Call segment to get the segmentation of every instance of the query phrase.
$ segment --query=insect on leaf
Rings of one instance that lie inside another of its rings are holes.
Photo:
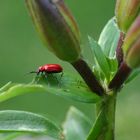
[[[92,92],[90,90],[85,83],[82,82],[75,79],[70,76],[65,75],[60,79],[59,80],[60,83],[57,82],[59,81],[55,78],[57,77],[48,76],[47,79],[45,76],[41,75],[37,78],[35,78],[35,79],[32,83],[28,84],[15,84],[11,83],[5,86],[0,89],[0,102],[3,102],[14,97],[24,95],[22,94],[38,93],[42,93],[55,94],[55,95],[63,97],[77,101],[87,103],[96,103],[96,102],[100,101],[101,98],[99,96]]]

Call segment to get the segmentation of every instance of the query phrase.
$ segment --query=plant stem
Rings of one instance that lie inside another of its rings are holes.
[[[104,94],[104,90],[103,88],[97,80],[95,75],[94,74],[91,70],[87,63],[82,59],[77,60],[76,62],[72,63],[73,67],[77,70],[84,80],[91,90],[92,91],[98,95],[101,96]]]
[[[105,123],[104,121],[105,126],[102,129],[102,130],[96,140],[114,140],[115,138],[114,132],[115,130],[115,118],[116,102],[116,93],[112,93],[114,94],[111,96],[105,96],[104,99],[105,100],[103,100],[98,104],[96,105],[97,109],[97,113],[100,113],[102,111],[104,115],[101,117],[104,117]]]
[[[114,132],[115,130],[115,118],[116,102],[116,97],[117,95],[115,91],[109,95],[104,95],[101,101],[102,102],[97,103],[96,106],[97,115],[96,120],[87,138],[87,140],[114,140],[115,138]]]

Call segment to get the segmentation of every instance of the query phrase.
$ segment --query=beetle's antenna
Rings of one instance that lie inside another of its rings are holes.
[[[33,71],[29,72],[29,74],[33,73],[37,73],[35,74],[39,75],[40,71]]]
[[[32,71],[27,74],[35,73],[38,73],[38,71]]]
[[[38,71],[32,71],[27,73],[24,75],[28,75],[34,73],[38,74]]]

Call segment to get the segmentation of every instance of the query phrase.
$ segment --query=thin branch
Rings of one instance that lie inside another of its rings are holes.
[[[104,90],[103,88],[97,80],[95,76],[88,65],[84,60],[80,59],[79,60],[73,63],[72,62],[73,67],[77,70],[84,80],[91,90],[92,91],[99,95],[100,96],[102,96],[104,94]]]
[[[120,89],[123,84],[130,74],[132,70],[129,66],[128,68],[128,65],[124,62],[122,62],[121,65],[113,79],[110,83],[109,85],[109,89],[116,89],[116,90]]]

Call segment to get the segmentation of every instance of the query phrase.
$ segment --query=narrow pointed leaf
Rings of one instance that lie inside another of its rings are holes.
[[[107,58],[110,68],[110,79],[112,79],[116,73],[118,69],[118,62],[116,58]]]
[[[58,139],[62,139],[62,136],[61,129],[57,126],[51,121],[44,117],[43,116],[28,112],[20,111],[16,111],[9,110],[5,111],[0,111],[0,132],[24,132],[35,133],[39,134],[48,135]]]
[[[98,116],[93,126],[93,127],[90,132],[88,137],[87,140],[101,140],[102,138],[102,133],[104,133],[104,129],[106,125],[107,122],[103,111],[101,111]]]
[[[106,57],[113,58],[114,58],[116,49],[118,42],[120,34],[120,32],[115,21],[115,18],[112,18],[112,19],[107,22],[109,23],[107,23],[102,31],[98,42],[101,47],[103,51],[106,56]]]
[[[90,37],[89,36],[89,40],[90,46],[92,50],[94,57],[97,62],[97,66],[98,64],[101,70],[104,74],[107,79],[109,79],[110,73],[109,75],[110,69],[107,59],[106,58],[106,57],[103,52],[99,44]]]
[[[46,91],[44,87],[41,85],[39,85],[35,84],[37,85],[33,84],[35,85],[31,84],[13,84],[14,86],[8,88],[10,89],[4,90],[6,91],[0,93],[0,102],[2,102],[12,98],[18,96],[25,94],[31,93],[44,92]]]
[[[90,130],[91,126],[91,124],[87,117],[81,112],[77,109],[73,107],[71,107],[68,113],[65,121],[63,126],[64,130],[64,133],[66,140],[85,140]]]

